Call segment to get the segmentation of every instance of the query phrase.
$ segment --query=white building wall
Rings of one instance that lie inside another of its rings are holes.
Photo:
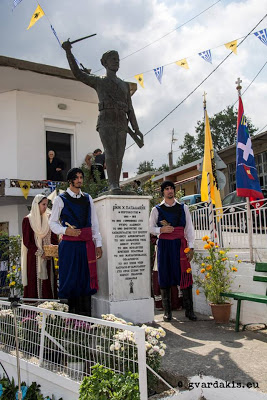
[[[1,93],[0,96],[0,138],[1,142],[0,149],[0,178],[11,178],[16,177],[17,173],[17,129],[16,106],[16,100],[17,94],[16,90],[11,92]]]
[[[18,235],[19,233],[18,220],[18,206],[16,205],[9,205],[7,206],[0,206],[0,222],[8,222],[9,224],[9,235]]]
[[[8,103],[4,108],[0,108],[1,126],[0,130],[1,134],[1,139],[5,132],[10,132],[5,142],[5,149],[1,150],[2,156],[0,160],[1,172],[5,178],[11,178],[35,180],[39,180],[46,179],[46,129],[73,134],[74,141],[73,145],[73,165],[80,165],[84,160],[85,155],[101,145],[98,133],[95,128],[98,113],[97,104],[89,103],[45,95],[23,92],[12,92],[12,94],[7,94]],[[58,109],[58,103],[63,103],[67,105],[67,110],[62,110]],[[2,116],[4,121],[2,125]]]

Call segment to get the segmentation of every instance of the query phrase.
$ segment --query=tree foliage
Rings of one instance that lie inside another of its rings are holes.
[[[149,161],[146,161],[140,162],[138,167],[137,172],[138,175],[149,171],[154,171],[156,169],[153,165],[153,160]]]
[[[227,108],[211,117],[209,119],[214,149],[217,151],[227,147],[235,143],[237,122],[237,110],[233,110],[233,106],[228,106]],[[195,130],[196,134],[195,136],[188,133],[185,134],[184,143],[178,147],[183,151],[177,162],[177,166],[181,166],[203,157],[204,149],[204,137],[205,131],[204,120],[202,121],[198,121]],[[255,127],[247,117],[248,129],[251,136],[256,131]]]

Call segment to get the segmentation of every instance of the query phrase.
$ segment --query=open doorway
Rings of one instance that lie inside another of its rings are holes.
[[[66,175],[68,171],[71,167],[71,134],[69,134],[58,132],[50,131],[46,131],[46,156],[47,158],[48,151],[53,150],[55,153],[57,158],[62,161],[63,167],[62,173],[63,177],[63,181],[66,181]]]

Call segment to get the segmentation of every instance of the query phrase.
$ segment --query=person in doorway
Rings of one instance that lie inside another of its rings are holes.
[[[54,261],[52,257],[46,257],[42,246],[52,244],[57,245],[58,241],[57,236],[52,233],[49,227],[47,210],[48,200],[44,195],[38,193],[33,200],[30,213],[23,219],[22,226],[21,262],[22,279],[22,283],[24,287],[24,298],[36,298],[53,299],[57,298],[57,279],[55,271]]]
[[[164,321],[172,321],[171,300],[171,287],[179,285],[182,290],[185,308],[185,316],[191,320],[196,320],[197,318],[194,313],[193,306],[192,285],[193,283],[190,262],[193,258],[194,244],[194,230],[189,210],[186,205],[178,203],[175,197],[175,187],[173,182],[169,181],[164,181],[161,185],[161,192],[164,198],[162,202],[152,209],[150,217],[150,233],[154,235],[158,235],[157,251],[158,271],[159,285],[161,290],[162,302],[164,310]],[[190,250],[186,255],[184,251],[188,246]]]
[[[67,172],[67,178],[69,185],[68,189],[56,198],[53,205],[50,221],[50,226],[52,231],[57,234],[63,234],[62,240],[59,245],[59,298],[68,299],[69,311],[73,313],[90,316],[91,314],[91,296],[97,292],[98,288],[96,260],[101,258],[102,254],[102,239],[99,230],[98,220],[92,199],[90,195],[81,191],[81,187],[83,183],[84,173],[80,168],[73,168]]]
[[[103,151],[100,149],[96,149],[93,153],[93,157],[94,159],[91,168],[91,174],[95,183],[100,179],[101,180],[105,180],[105,175],[104,171],[105,167],[105,154],[101,152]]]
[[[62,169],[63,171],[64,169],[64,162],[58,158],[56,157],[55,152],[54,150],[49,150],[48,152],[47,165],[47,180],[56,181],[63,181]]]

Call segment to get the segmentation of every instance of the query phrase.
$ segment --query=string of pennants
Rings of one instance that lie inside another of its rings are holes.
[[[32,16],[29,24],[27,28],[28,31],[38,20],[39,20],[44,16],[46,16],[50,24],[50,27],[54,35],[60,46],[61,48],[61,43],[55,30],[39,3],[38,4],[38,5]],[[13,0],[13,6],[12,11],[23,1],[21,0]]]
[[[35,23],[45,15],[49,21],[50,27],[58,43],[61,48],[61,43],[55,30],[48,18],[41,7],[39,3],[35,11],[32,16],[27,30],[31,28]],[[266,28],[253,33],[263,44],[267,46],[267,28]],[[204,60],[212,65],[212,58],[211,49],[208,49],[197,54]],[[162,81],[163,73],[165,65],[161,66],[153,69],[153,70],[158,81],[161,85]],[[237,39],[227,43],[223,45],[237,55],[237,51],[238,39]],[[181,67],[185,69],[189,69],[189,65],[187,59],[189,57],[170,63],[172,64],[176,64]],[[142,88],[144,88],[144,73],[141,73],[134,76]],[[22,2],[22,0],[13,0],[13,7],[12,12],[18,4]],[[76,62],[81,65],[81,63],[75,58]]]
[[[263,44],[267,46],[267,28],[253,33]],[[207,50],[206,50],[199,53],[198,54],[203,60],[211,64],[212,64],[212,56],[211,49]],[[226,48],[230,50],[237,55],[237,53],[238,39],[232,41],[225,44],[224,45]],[[163,71],[163,70],[165,66],[163,64],[163,66],[153,69],[154,72],[156,77],[160,84],[162,83]],[[189,69],[189,65],[186,57],[183,59],[179,60],[169,64],[168,65],[172,64],[176,64],[181,67],[185,69]],[[134,76],[135,78],[141,86],[143,89],[144,87],[144,73],[142,73]],[[146,71],[149,72],[151,71]]]

